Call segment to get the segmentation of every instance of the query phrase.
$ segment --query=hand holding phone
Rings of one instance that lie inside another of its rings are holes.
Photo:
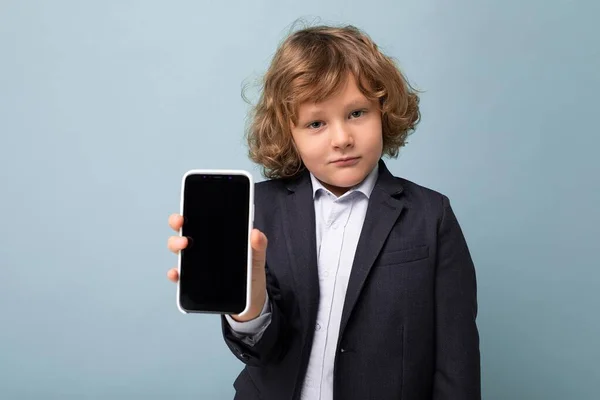
[[[259,316],[264,304],[266,297],[266,279],[265,266],[266,252],[268,240],[264,234],[257,229],[253,229],[251,236],[252,258],[252,291],[250,308],[246,315],[230,315],[235,319],[241,322],[247,321],[255,318]],[[188,243],[187,238],[178,235],[174,235],[168,238],[168,249],[177,255],[186,247]],[[176,232],[180,232],[183,222],[183,217],[179,214],[172,214],[169,218],[169,226]],[[179,268],[175,267],[168,270],[167,274],[167,278],[174,283],[178,283],[179,278],[178,269]]]
[[[244,171],[219,171],[193,170],[185,174],[182,183],[182,197],[181,214],[174,214],[169,219],[169,225],[181,235],[169,237],[168,248],[179,255],[179,265],[168,272],[169,279],[178,283],[177,304],[182,313],[199,312],[230,314],[240,322],[258,317],[263,307],[266,295],[265,263],[267,239],[263,233],[252,228],[253,185],[250,176]]]

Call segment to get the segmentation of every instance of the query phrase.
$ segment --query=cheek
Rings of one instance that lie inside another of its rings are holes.
[[[304,164],[310,164],[313,159],[318,158],[321,147],[315,140],[310,140],[310,138],[304,137],[294,136],[294,142]]]
[[[379,118],[375,125],[373,142],[376,147],[380,150],[384,149],[383,148],[383,132],[382,127],[381,118]]]
[[[377,145],[380,150],[384,149],[383,148],[383,134],[381,133],[379,133],[377,137]]]
[[[323,143],[322,141],[323,135],[314,135],[306,134],[298,138],[297,145],[301,148],[304,153],[313,153],[317,152],[322,149]]]
[[[363,133],[367,133],[369,134],[357,135],[363,147],[375,150],[383,148],[383,137],[381,124],[374,121],[368,128],[363,131]]]

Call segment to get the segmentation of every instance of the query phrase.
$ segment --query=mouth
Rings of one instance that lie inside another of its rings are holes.
[[[331,163],[336,164],[345,164],[352,163],[358,160],[361,157],[344,157],[332,161]]]

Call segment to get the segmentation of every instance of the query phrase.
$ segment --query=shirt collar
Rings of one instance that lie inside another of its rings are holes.
[[[372,192],[376,182],[378,174],[379,165],[377,163],[374,168],[367,176],[362,182],[353,187],[340,197],[344,197],[353,192],[360,192],[364,194],[369,199]],[[313,199],[316,198],[317,193],[321,190],[326,192],[331,193],[311,172],[310,177],[312,185],[313,193]]]

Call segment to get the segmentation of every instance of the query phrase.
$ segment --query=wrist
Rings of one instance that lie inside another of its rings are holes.
[[[246,313],[231,315],[230,316],[232,319],[238,322],[247,322],[255,319],[260,316],[265,305],[266,299],[266,291],[257,298],[252,298],[250,307]]]

